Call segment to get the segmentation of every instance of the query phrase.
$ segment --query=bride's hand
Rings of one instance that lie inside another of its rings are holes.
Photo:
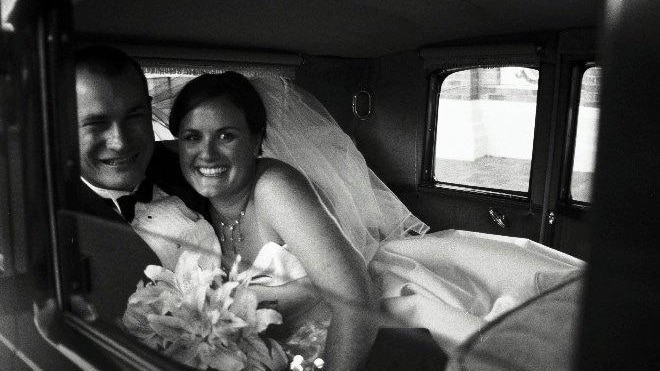
[[[319,298],[311,281],[308,277],[304,277],[297,280],[291,281],[279,286],[266,286],[258,284],[249,285],[256,294],[259,303],[268,302],[276,302],[275,309],[285,317],[300,311],[302,307],[306,307],[311,304],[315,304]]]

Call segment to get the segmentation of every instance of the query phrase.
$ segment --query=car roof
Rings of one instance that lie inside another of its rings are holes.
[[[496,35],[520,34],[540,31],[595,27],[600,16],[601,0],[407,0],[289,0],[285,1],[265,0],[78,0],[73,2],[75,30],[81,35],[87,35],[97,40],[105,38],[117,41],[153,44],[179,44],[190,46],[221,48],[244,48],[352,58],[371,58],[414,50],[453,40],[461,40]]]

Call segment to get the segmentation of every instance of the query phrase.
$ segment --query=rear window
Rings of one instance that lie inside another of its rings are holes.
[[[156,62],[147,59],[139,60],[141,64],[146,77],[149,93],[152,98],[152,123],[156,141],[175,139],[169,130],[169,114],[174,100],[181,89],[190,81],[200,75],[207,73],[220,73],[228,71],[233,71],[241,73],[249,78],[264,76],[279,76],[294,79],[296,65],[291,64],[283,65],[276,64],[272,65],[268,64],[254,65],[236,62],[213,62],[197,64],[180,61],[169,61],[165,62],[161,60]]]
[[[170,140],[175,138],[169,131],[169,113],[175,97],[185,84],[196,77],[196,75],[176,74],[169,74],[164,72],[162,73],[146,73],[149,93],[152,98],[152,123],[156,140]]]

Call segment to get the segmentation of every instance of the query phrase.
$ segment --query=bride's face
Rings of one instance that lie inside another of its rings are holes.
[[[210,99],[193,109],[182,119],[179,131],[179,148],[180,164],[185,177],[198,193],[207,198],[240,195],[250,186],[256,165],[258,142],[256,136],[250,130],[243,111],[225,97]]]

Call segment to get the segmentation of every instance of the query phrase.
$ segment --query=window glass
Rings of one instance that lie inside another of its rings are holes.
[[[577,118],[577,122],[575,142],[575,149],[573,159],[571,183],[571,196],[573,200],[583,202],[590,202],[592,198],[592,187],[595,164],[597,139],[599,124],[599,116],[600,112],[599,103],[599,90],[601,75],[601,67],[590,67],[584,73],[582,78],[579,107]]]
[[[174,139],[168,128],[168,121],[170,110],[177,93],[181,90],[186,83],[194,78],[194,75],[186,75],[159,73],[146,74],[149,91],[149,93],[152,98],[152,120],[155,138],[157,140],[169,140]]]
[[[499,67],[497,68],[478,68],[455,72],[446,77],[442,84],[437,105],[437,129],[434,177],[439,182],[517,192],[528,192],[531,163],[538,83],[538,70],[521,67]]]
[[[152,122],[156,141],[174,139],[168,128],[168,120],[171,107],[177,94],[189,81],[202,74],[209,73],[220,73],[228,71],[238,72],[249,78],[268,76],[277,76],[291,79],[295,78],[295,67],[274,65],[257,65],[225,63],[220,62],[202,66],[186,63],[187,64],[166,63],[162,66],[154,65],[153,61],[142,61],[142,67],[146,77],[149,93],[152,98]]]

